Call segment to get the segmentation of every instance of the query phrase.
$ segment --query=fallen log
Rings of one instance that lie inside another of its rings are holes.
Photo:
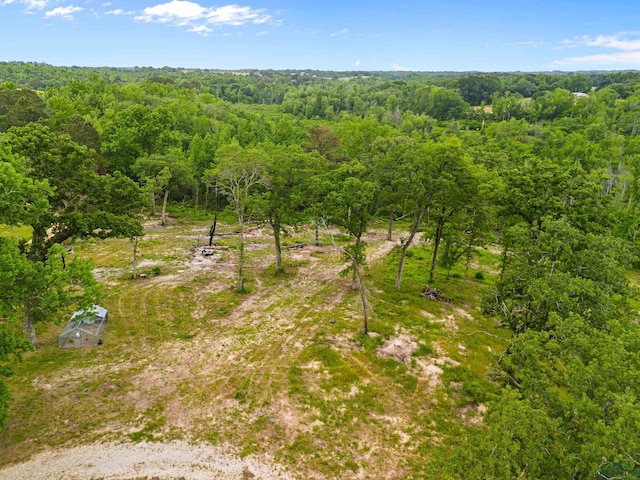
[[[426,285],[423,290],[423,291],[420,295],[421,297],[436,301],[443,302],[449,302],[450,300],[446,298],[444,294]]]
[[[283,249],[288,250],[296,249],[300,249],[305,247],[309,245],[305,243],[299,243],[301,244],[296,244],[288,246],[283,247]]]
[[[240,230],[236,230],[236,231],[224,233],[213,233],[211,238],[216,237],[226,237],[240,234]],[[255,226],[257,227],[253,227],[245,229],[245,234],[248,233],[258,230],[262,227],[260,226]]]

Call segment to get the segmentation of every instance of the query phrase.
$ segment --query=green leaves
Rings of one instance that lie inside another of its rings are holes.
[[[236,289],[239,293],[244,291],[243,278],[244,244],[244,230],[247,212],[255,203],[262,203],[252,201],[252,195],[258,187],[268,185],[268,180],[265,175],[266,158],[264,152],[259,148],[245,149],[236,143],[220,148],[217,154],[217,163],[209,171],[205,172],[205,176],[216,182],[217,187],[229,198],[233,210],[240,226],[238,278]]]
[[[566,471],[561,467],[565,453],[563,447],[563,441],[557,420],[550,417],[545,409],[535,407],[523,400],[521,394],[507,387],[499,398],[489,403],[489,409],[485,419],[488,428],[476,432],[471,438],[465,459],[457,458],[460,463],[457,468],[463,478],[483,479],[548,478],[561,478]]]
[[[191,167],[183,156],[179,154],[171,154],[161,155],[157,154],[152,156],[138,158],[132,168],[142,183],[147,184],[152,183],[158,193],[170,187],[178,191],[181,189],[189,191],[190,188],[194,186],[195,181]]]
[[[165,154],[170,147],[178,146],[178,141],[172,133],[173,116],[166,107],[159,107],[154,109],[141,105],[132,105],[120,111],[112,112],[102,120],[103,126],[101,138],[101,149],[110,161],[111,171],[119,170],[131,174],[131,168],[137,158],[157,154]]]
[[[626,313],[624,296],[629,291],[625,268],[629,261],[629,255],[622,242],[612,237],[583,233],[569,225],[565,220],[547,221],[545,230],[532,240],[524,228],[513,228],[505,233],[505,252],[502,277],[498,283],[496,300],[494,306],[509,326],[517,332],[525,328],[545,329],[550,313],[554,312],[564,316],[576,312],[597,325],[601,325],[613,315]]]
[[[20,358],[22,353],[34,349],[22,330],[23,322],[25,318],[32,322],[60,319],[58,312],[67,312],[70,305],[84,307],[95,303],[100,293],[100,289],[92,273],[92,266],[90,262],[75,258],[64,265],[62,257],[67,252],[59,245],[51,248],[45,261],[30,261],[21,251],[17,242],[10,239],[0,238],[0,314],[0,375],[5,376],[12,374],[11,363]],[[0,430],[4,426],[8,413],[9,394],[4,383],[0,380]]]
[[[3,241],[0,245],[6,257],[6,287],[3,293],[4,308],[0,312],[1,318],[16,318],[20,314],[25,330],[32,343],[36,345],[34,322],[56,319],[56,313],[74,304],[86,306],[97,301],[99,291],[89,263],[76,258],[64,265],[61,243],[73,237],[93,237],[102,238],[140,235],[143,229],[135,214],[141,203],[139,188],[132,180],[117,172],[112,176],[98,175],[93,151],[74,142],[68,135],[55,133],[43,125],[31,124],[24,127],[13,128],[1,138],[3,144],[0,148],[0,190],[0,222],[12,225],[23,224],[32,228],[32,240],[19,246]],[[15,277],[15,282],[7,281],[10,276]]]
[[[31,122],[35,122],[46,117],[44,103],[36,91],[26,89],[6,88],[3,85],[0,89],[0,132],[6,132],[10,127],[17,126],[24,126]]]
[[[19,187],[27,205],[27,212],[34,209],[38,214],[28,215],[20,222],[33,226],[34,232],[30,248],[30,255],[44,259],[49,248],[70,238],[94,236],[104,238],[111,236],[132,236],[140,233],[140,225],[133,215],[141,204],[139,189],[132,180],[117,172],[113,176],[99,175],[96,171],[93,153],[72,141],[68,135],[54,133],[42,125],[31,124],[22,128],[13,128],[2,138],[23,165],[24,179]],[[25,197],[35,197],[34,202]],[[46,232],[53,232],[53,236],[48,236]],[[9,172],[9,167],[4,167],[5,172]]]
[[[375,210],[375,196],[377,192],[377,185],[373,182],[364,179],[366,171],[365,167],[358,161],[352,161],[341,165],[329,175],[332,181],[332,189],[325,198],[325,210],[333,223],[341,226],[350,234],[359,239],[365,231],[369,221]]]
[[[603,459],[610,461],[620,461],[630,455],[635,458],[640,451],[640,441],[637,435],[637,423],[640,418],[640,405],[636,402],[640,392],[636,379],[640,371],[640,359],[637,340],[640,330],[636,324],[623,320],[611,320],[601,326],[595,326],[588,320],[574,314],[564,317],[554,313],[550,317],[547,331],[527,330],[513,340],[499,365],[507,383],[518,383],[521,408],[535,409],[554,419],[556,434],[562,441],[562,446],[550,441],[545,447],[555,459],[548,464],[555,478],[566,478],[576,472],[592,474]],[[500,429],[508,422],[517,420],[490,414],[486,419],[491,431],[494,427]],[[523,438],[519,444],[527,444]]]
[[[618,461],[629,457],[636,458],[640,448],[636,427],[640,414],[638,378],[640,371],[640,328],[631,319],[626,297],[629,292],[626,270],[630,256],[623,242],[610,236],[583,232],[564,217],[556,220],[545,217],[541,228],[533,233],[523,224],[505,231],[503,271],[492,307],[516,333],[507,350],[500,358],[495,376],[506,386],[519,389],[517,397],[505,390],[499,404],[490,409],[485,421],[489,427],[487,439],[511,426],[523,424],[521,415],[529,416],[524,424],[536,438],[511,436],[511,441],[496,444],[508,451],[516,449],[512,462],[495,464],[487,454],[488,444],[477,455],[483,470],[490,469],[500,479],[499,469],[511,468],[511,474],[518,475],[518,468],[530,478],[582,478],[593,474],[602,461]],[[547,451],[543,458],[536,454],[542,447]],[[504,407],[505,401],[513,406],[513,411]],[[536,420],[543,428],[527,423]],[[537,448],[530,443],[543,439]]]
[[[0,223],[9,224],[28,224],[34,221],[48,209],[47,197],[51,194],[51,189],[45,180],[35,180],[23,174],[25,167],[24,161],[15,155],[11,154],[7,147],[0,145]]]

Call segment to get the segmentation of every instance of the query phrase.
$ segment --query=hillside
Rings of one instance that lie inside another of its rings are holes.
[[[68,459],[67,449],[98,442],[138,442],[126,451],[137,451],[148,442],[169,443],[178,440],[225,447],[243,467],[256,470],[262,462],[278,462],[295,478],[405,478],[425,476],[437,446],[447,445],[468,424],[481,424],[482,401],[491,387],[484,379],[491,367],[493,354],[502,350],[509,335],[479,313],[478,296],[484,284],[455,275],[439,282],[451,302],[438,302],[421,298],[422,247],[417,249],[407,266],[407,284],[399,294],[386,287],[397,262],[390,252],[398,241],[388,242],[376,227],[365,235],[370,266],[365,278],[376,314],[367,337],[363,336],[361,314],[348,278],[338,275],[345,265],[326,232],[319,247],[313,246],[313,231],[303,230],[286,240],[311,244],[285,251],[286,274],[273,275],[272,238],[257,227],[248,237],[248,294],[237,294],[232,289],[236,255],[233,237],[220,237],[215,255],[204,257],[192,249],[207,236],[207,223],[176,221],[164,229],[150,224],[139,245],[140,269],[148,277],[131,280],[132,244],[126,240],[76,242],[75,253],[93,258],[97,277],[105,284],[110,318],[102,346],[92,349],[58,349],[57,336],[62,327],[50,326],[40,333],[41,349],[25,358],[8,384],[15,397],[10,420],[1,438],[0,459],[5,466],[28,460],[40,452],[51,452]],[[131,479],[143,474],[94,470],[92,475]],[[375,349],[395,341],[396,349],[386,349],[397,358],[378,358]],[[483,269],[494,268],[497,257],[485,253]],[[241,478],[239,469],[222,478]],[[171,473],[162,469],[148,478]],[[191,462],[196,465],[202,460],[195,453]],[[152,443],[145,450],[159,449]]]

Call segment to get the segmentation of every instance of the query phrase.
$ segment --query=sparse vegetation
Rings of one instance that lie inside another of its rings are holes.
[[[240,295],[232,289],[235,274],[233,249],[202,267],[192,261],[190,250],[197,235],[208,227],[174,219],[172,230],[147,234],[139,244],[141,259],[155,261],[164,274],[136,280],[126,276],[126,239],[76,242],[77,254],[91,255],[106,287],[105,304],[109,309],[110,320],[102,348],[70,352],[57,349],[57,326],[40,326],[41,348],[16,366],[16,375],[8,380],[14,399],[11,421],[2,435],[2,462],[21,460],[45,447],[59,447],[98,438],[91,432],[110,431],[103,439],[117,439],[124,433],[134,441],[166,441],[177,437],[243,444],[242,453],[269,452],[292,467],[300,462],[329,476],[362,468],[390,471],[389,454],[369,456],[374,445],[388,453],[421,443],[422,418],[414,413],[426,407],[454,415],[451,407],[433,402],[458,393],[443,385],[441,391],[429,386],[434,379],[426,377],[422,366],[414,362],[408,366],[376,357],[376,348],[397,331],[407,331],[422,342],[414,357],[427,363],[451,355],[461,359],[456,342],[477,339],[449,331],[454,323],[457,329],[472,321],[447,307],[420,299],[417,279],[412,292],[411,277],[420,275],[422,253],[407,260],[405,289],[401,293],[385,286],[384,272],[394,279],[394,262],[383,254],[394,245],[383,241],[381,230],[367,236],[374,259],[366,276],[377,292],[371,329],[381,335],[376,338],[357,334],[360,322],[355,293],[349,289],[349,280],[337,276],[343,265],[328,241],[324,246],[284,251],[284,264],[296,266],[284,275],[274,273],[269,235],[256,235],[250,240],[260,248],[247,250],[247,270],[252,272],[254,291]],[[431,457],[417,452],[408,456],[403,475],[420,474],[416,466]],[[485,355],[474,354],[475,370],[489,371],[492,356],[485,348]],[[482,326],[503,336],[508,334],[493,325]],[[445,311],[456,319],[448,326],[442,316]],[[314,235],[310,230],[300,235],[303,240]],[[25,450],[24,438],[35,439]],[[96,414],[83,415],[88,408]],[[430,321],[425,312],[438,321]]]

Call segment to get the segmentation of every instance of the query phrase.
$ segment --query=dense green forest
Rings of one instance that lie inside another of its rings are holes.
[[[0,373],[7,376],[37,343],[37,326],[62,319],[74,308],[96,303],[102,293],[89,261],[78,256],[66,262],[64,246],[74,239],[140,238],[143,233],[141,214],[159,213],[164,226],[168,207],[188,209],[211,223],[216,213],[233,219],[239,229],[239,267],[234,282],[237,292],[245,291],[243,265],[246,225],[260,222],[272,232],[276,272],[284,271],[282,238],[301,225],[339,227],[346,235],[340,247],[366,317],[367,301],[367,230],[380,224],[403,240],[385,259],[384,289],[403,291],[406,262],[420,259],[419,282],[433,288],[456,267],[463,278],[473,276],[469,266],[490,249],[500,256],[499,270],[474,272],[479,285],[489,275],[479,303],[483,315],[509,334],[486,376],[457,369],[462,404],[488,406],[481,424],[458,425],[432,445],[406,476],[437,478],[593,478],[596,470],[611,461],[640,468],[640,340],[634,270],[640,263],[638,232],[640,214],[640,75],[636,72],[524,73],[467,73],[267,71],[237,71],[58,67],[27,63],[0,63],[0,226],[27,229],[27,237],[0,236]],[[11,391],[0,382],[0,424],[4,426],[10,412]],[[478,331],[477,342],[496,334]]]

